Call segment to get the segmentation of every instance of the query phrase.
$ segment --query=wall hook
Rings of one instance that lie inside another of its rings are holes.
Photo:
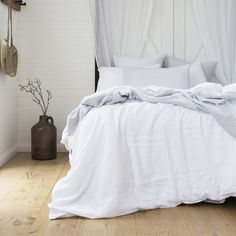
[[[11,5],[12,9],[17,10],[15,11],[19,11],[21,10],[21,6],[26,6],[26,2],[23,2],[23,0],[11,0]],[[1,0],[1,2],[7,5],[8,5],[9,1],[10,0]]]
[[[21,0],[15,0],[15,4],[16,3],[22,6],[26,6],[26,2],[24,2]]]

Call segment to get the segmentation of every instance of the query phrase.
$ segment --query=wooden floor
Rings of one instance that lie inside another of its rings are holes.
[[[49,161],[35,161],[31,160],[30,155],[21,153],[17,155],[0,169],[0,236],[11,235],[9,236],[27,235],[70,236],[74,235],[79,236],[112,236],[116,235],[127,236],[155,236],[160,235],[189,236],[194,235],[205,236],[221,236],[236,235],[236,199],[231,199],[222,205],[216,205],[203,203],[190,206],[184,205],[175,208],[167,209],[160,209],[132,214],[127,216],[103,220],[89,220],[76,217],[68,219],[63,219],[51,221],[48,220],[48,209],[47,205],[50,201],[52,188],[56,182],[66,174],[69,167],[68,160],[66,154],[58,154],[57,160]]]

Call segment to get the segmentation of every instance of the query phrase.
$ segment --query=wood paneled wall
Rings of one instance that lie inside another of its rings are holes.
[[[144,55],[150,55],[156,51],[170,55],[189,61],[206,61],[207,59],[204,48],[202,44],[200,36],[198,31],[191,0],[154,0],[154,4],[153,15],[149,35],[149,40],[144,51]]]

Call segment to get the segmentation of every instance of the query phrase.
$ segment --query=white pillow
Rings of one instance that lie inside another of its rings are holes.
[[[115,67],[132,67],[149,66],[153,66],[157,64],[160,64],[161,66],[162,67],[164,59],[165,59],[165,55],[161,55],[154,57],[136,57],[138,58],[132,57],[125,57],[114,55],[113,54],[113,58]]]
[[[101,67],[99,70],[99,78],[97,90],[98,91],[104,90],[109,88],[121,85],[123,85],[124,70],[122,68],[108,67]]]
[[[223,87],[223,92],[232,93],[234,93],[235,95],[236,89],[236,83],[232,83],[234,84],[230,84],[228,85]]]
[[[161,65],[159,64],[155,64],[157,65],[145,66],[132,66],[128,68],[130,68],[145,69],[154,69],[161,68]],[[125,68],[127,67],[122,67]],[[120,66],[119,68],[121,68]]]
[[[207,81],[203,68],[202,63],[194,63],[190,65],[189,78],[189,88],[193,87],[201,83],[203,83],[207,82]]]
[[[170,68],[152,69],[147,70],[128,68],[124,68],[124,72],[123,85],[130,85],[134,87],[142,87],[154,85],[155,86],[166,87],[180,89],[186,89],[194,86],[198,84],[206,81],[205,75],[200,64],[198,62],[193,64],[187,65],[179,67]]]
[[[189,66],[184,66],[186,67],[171,68],[165,69],[167,68],[145,70],[136,68],[137,69],[131,68],[125,68],[124,71],[124,75],[123,82],[125,85],[129,85],[135,87],[144,87],[154,85],[154,86],[167,87],[173,88],[184,89],[188,88],[189,85],[188,80],[188,76]]]
[[[99,69],[100,75],[97,92],[112,87],[124,85],[128,85],[139,88],[153,85],[156,86],[173,88],[182,89],[186,89],[194,86],[198,84],[206,81],[205,75],[203,71],[202,67],[200,63],[191,64],[179,67],[167,68],[155,68],[149,69],[135,68],[129,67],[125,68],[103,67]]]

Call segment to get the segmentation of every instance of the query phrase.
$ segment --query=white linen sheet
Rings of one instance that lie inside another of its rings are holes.
[[[66,176],[57,183],[52,194],[52,202],[49,206],[51,209],[49,218],[69,217],[75,215],[91,218],[99,218],[119,216],[141,210],[175,206],[182,203],[190,204],[206,200],[220,201],[230,196],[236,196],[236,141],[210,114],[185,108],[181,106],[170,104],[139,102],[130,102],[102,106],[89,111],[73,133],[73,147],[70,157],[71,168]],[[235,114],[235,105],[232,104],[232,110]],[[231,87],[233,93],[235,88]]]

